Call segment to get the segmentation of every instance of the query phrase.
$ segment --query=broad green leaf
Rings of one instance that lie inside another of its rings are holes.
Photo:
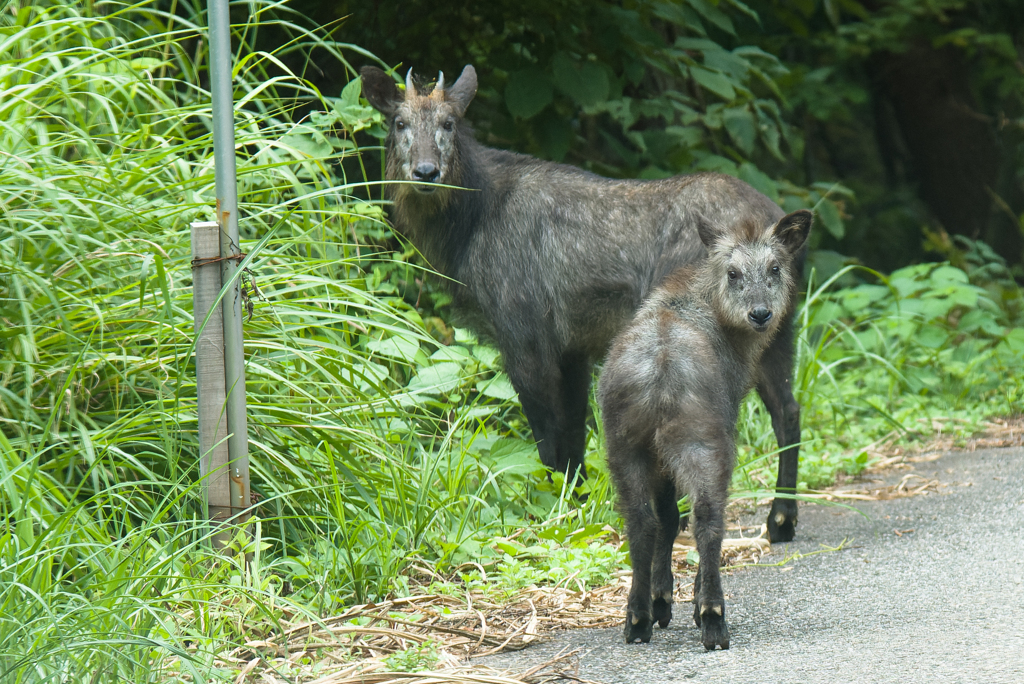
[[[347,128],[353,131],[361,131],[383,123],[383,116],[370,106],[360,104],[362,79],[358,78],[349,82],[343,89],[339,98],[335,100],[332,114]],[[326,120],[311,117],[311,121],[317,125],[326,124]]]
[[[981,332],[996,337],[1001,337],[1004,333],[1004,329],[997,321],[991,312],[980,309],[974,309],[964,314],[959,320],[957,325],[957,329],[963,332],[974,333]]]
[[[534,472],[542,468],[538,458],[536,444],[515,438],[503,438],[495,441],[490,450],[490,455],[494,462],[492,467],[499,471],[525,474]]]
[[[388,369],[382,365],[368,361],[356,363],[349,367],[342,366],[335,376],[345,383],[364,391],[371,390],[379,390],[382,384],[389,375]]]
[[[357,78],[350,81],[343,89],[340,96],[341,104],[345,107],[358,105],[361,92],[362,78]]]
[[[741,82],[745,78],[751,67],[751,65],[743,58],[733,53],[723,50],[705,51],[703,64],[707,67],[727,74]]]
[[[826,198],[818,202],[815,206],[815,210],[821,223],[832,236],[837,239],[842,239],[845,234],[845,228],[839,211],[836,205],[831,201]]]
[[[501,400],[510,400],[516,398],[517,394],[510,381],[505,373],[498,373],[492,378],[481,381],[477,383],[477,388],[480,393],[486,396]]]
[[[433,394],[445,394],[456,388],[462,380],[462,367],[459,363],[443,362],[419,369],[416,375],[407,387],[408,391],[426,391]]]
[[[748,155],[752,152],[757,132],[753,115],[747,106],[727,108],[723,113],[723,119],[724,125],[731,138],[744,154]]]
[[[1024,361],[1024,327],[1018,327],[1011,330],[1000,344],[1000,347],[1005,346],[1005,349],[1011,353],[1020,356]]]
[[[488,368],[494,368],[498,366],[500,355],[498,351],[494,348],[486,345],[476,345],[472,347],[472,356]]]
[[[946,317],[956,304],[947,298],[915,298],[904,300],[901,304],[901,311],[904,313],[917,314],[919,318],[926,321],[930,321]]]
[[[951,305],[958,305],[968,307],[973,307],[977,306],[979,298],[979,294],[985,291],[971,286],[962,286],[941,287],[932,289],[924,295],[927,298],[940,298],[950,302]]]
[[[491,457],[498,459],[508,458],[519,455],[531,455],[536,453],[536,447],[534,443],[521,439],[508,437],[495,440],[490,449]]]
[[[929,287],[928,283],[896,272],[889,280],[889,284],[896,290],[900,298],[904,299],[912,295],[922,291]]]
[[[724,13],[715,6],[706,0],[687,0],[687,3],[705,19],[727,33],[735,36],[735,29],[729,16]]]
[[[891,294],[890,290],[886,287],[877,285],[863,284],[852,289],[843,291],[841,301],[844,308],[852,314],[856,314],[861,313],[863,309]]]
[[[761,107],[757,107],[758,128],[766,147],[773,156],[781,160],[785,159],[781,151],[780,146],[781,134],[775,118],[774,118]]]
[[[720,51],[724,50],[721,45],[709,39],[704,38],[681,37],[676,39],[673,47],[683,50],[692,50],[704,52],[713,51]]]
[[[459,363],[472,362],[472,356],[466,347],[459,345],[442,346],[442,344],[429,358],[434,361],[449,361]]]
[[[688,147],[697,147],[702,144],[704,137],[704,132],[701,128],[694,126],[670,126],[665,129],[665,133],[677,140],[678,143]]]
[[[608,98],[609,91],[609,84],[607,72],[597,63],[588,61],[578,64],[565,52],[558,52],[552,61],[555,83],[563,93],[571,97],[583,106],[593,105]]]
[[[778,186],[775,181],[752,164],[748,162],[744,162],[739,168],[738,177],[746,182],[776,202],[780,201],[779,198]]]
[[[466,328],[459,327],[455,327],[454,330],[455,341],[461,344],[468,345],[472,345],[477,344],[477,337],[473,332]]]
[[[776,56],[763,50],[759,47],[755,46],[740,46],[731,51],[735,54],[746,58],[761,59],[767,62],[771,62],[774,69],[780,69],[785,72],[789,72]]]
[[[967,275],[962,269],[947,265],[943,265],[932,271],[929,278],[936,284],[947,283],[968,283],[969,279]]]
[[[652,4],[653,14],[659,18],[680,26],[684,26],[688,24],[688,17],[682,5],[666,0],[658,0]]]
[[[534,128],[538,141],[544,150],[547,157],[555,161],[562,161],[568,152],[572,144],[573,134],[571,123],[563,117],[546,113],[534,119]]]
[[[303,127],[303,129],[290,132],[281,138],[281,143],[301,154],[313,158],[324,158],[333,154],[334,148],[323,135],[308,127]]]
[[[505,103],[510,113],[514,116],[526,119],[534,116],[542,111],[553,99],[553,88],[550,78],[538,68],[530,68],[510,73],[505,90]]]
[[[740,11],[756,21],[760,26],[761,22],[760,17],[757,12],[744,3],[740,0],[723,0],[727,3],[735,7]]]
[[[939,349],[945,346],[949,337],[948,332],[938,326],[932,325],[927,325],[922,328],[914,338],[917,343],[925,347],[932,349]]]
[[[717,155],[710,154],[702,157],[695,166],[696,170],[717,172],[729,175],[739,176],[739,169],[735,163],[730,159]]]
[[[729,102],[734,99],[736,95],[735,89],[729,79],[720,73],[711,71],[699,66],[690,66],[689,69],[691,75],[699,85],[711,91]]]
[[[367,349],[378,354],[410,363],[414,360],[419,349],[419,345],[417,341],[411,338],[403,336],[395,336],[380,340],[374,340],[367,343]]]
[[[908,367],[905,371],[905,376],[908,381],[909,388],[914,392],[920,394],[926,393],[940,385],[941,379],[938,375],[929,369],[920,367]]]

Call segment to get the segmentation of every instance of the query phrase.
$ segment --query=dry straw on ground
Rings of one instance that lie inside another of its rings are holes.
[[[498,672],[471,664],[473,659],[502,651],[518,650],[545,639],[546,635],[557,629],[613,627],[621,622],[631,579],[629,571],[623,571],[606,586],[592,589],[561,586],[530,586],[504,601],[477,590],[466,591],[458,595],[422,594],[388,601],[354,606],[339,615],[319,621],[289,621],[286,613],[278,623],[284,628],[222,655],[221,665],[239,669],[238,684],[249,682],[301,682],[305,684],[348,684],[357,682],[423,684],[430,682],[473,682],[497,684],[579,681],[575,653],[562,654],[542,666],[520,673]],[[435,645],[437,659],[430,673],[388,673],[385,659],[392,654],[431,644]],[[675,543],[674,562],[677,577],[676,601],[691,601],[694,540],[684,532]],[[723,562],[728,565],[756,562],[771,549],[764,536],[725,540]],[[435,577],[424,577],[424,586]]]

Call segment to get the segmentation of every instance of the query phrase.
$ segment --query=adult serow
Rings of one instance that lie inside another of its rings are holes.
[[[676,270],[650,296],[627,329],[614,340],[598,384],[609,466],[625,520],[633,573],[624,632],[626,643],[650,641],[654,622],[666,628],[672,617],[673,584],[671,555],[679,524],[677,496],[688,493],[693,517],[693,532],[700,559],[694,586],[694,619],[706,649],[729,648],[729,634],[719,570],[727,493],[736,459],[735,433],[740,404],[764,368],[763,356],[791,310],[799,276],[798,265],[812,222],[812,213],[802,209],[776,221],[769,215],[742,216],[726,223],[698,221],[697,232],[710,253],[705,261]]]
[[[706,255],[696,230],[699,215],[716,224],[730,225],[745,219],[782,216],[778,206],[743,182],[720,174],[697,174],[650,181],[608,179],[568,166],[483,146],[477,142],[463,117],[478,88],[475,68],[466,66],[458,80],[446,90],[442,73],[433,89],[416,87],[410,70],[403,93],[390,75],[375,67],[362,68],[363,95],[388,121],[386,172],[388,197],[393,202],[389,215],[396,229],[412,241],[435,269],[449,278],[455,306],[468,326],[497,345],[537,442],[542,463],[548,468],[585,478],[586,418],[592,363],[604,355],[612,338],[629,322],[642,301],[667,274]],[[777,492],[796,491],[800,409],[791,392],[792,322],[785,319],[756,378],[758,391],[769,410],[781,451]],[[776,497],[767,522],[771,541],[792,540],[798,515],[794,499]]]

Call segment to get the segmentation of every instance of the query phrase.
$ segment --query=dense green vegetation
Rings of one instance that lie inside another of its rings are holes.
[[[353,68],[372,59],[360,47],[332,42],[268,2],[238,6],[236,77],[238,168],[244,250],[262,295],[245,332],[253,488],[263,496],[252,542],[253,563],[216,562],[206,543],[198,487],[188,223],[212,217],[213,171],[202,4],[150,1],[135,4],[8,2],[0,12],[0,641],[0,681],[71,681],[95,672],[94,681],[226,680],[238,674],[214,665],[214,655],[273,625],[282,605],[315,619],[345,604],[406,591],[413,562],[445,574],[467,560],[498,567],[499,592],[575,573],[584,582],[599,583],[622,562],[622,552],[602,543],[606,523],[616,524],[596,426],[591,435],[587,504],[573,503],[561,478],[546,479],[496,352],[446,323],[446,298],[407,245],[389,232],[374,185],[381,117],[360,102]],[[1024,353],[1024,302],[1005,261],[981,241],[949,241],[943,262],[913,264],[885,276],[856,267],[813,274],[802,313],[797,385],[804,412],[803,481],[812,488],[866,465],[865,445],[896,430],[911,439],[930,435],[930,417],[955,418],[966,435],[987,416],[1020,410]],[[660,132],[658,114],[638,137],[626,110],[602,109],[641,150],[633,168],[653,174],[693,166],[735,171],[787,205],[817,206],[825,234],[840,238],[845,178],[787,179],[780,166],[800,139],[780,90],[783,62],[758,48],[724,50],[713,39],[750,12],[738,3],[651,4],[684,9],[663,19],[690,44],[673,54],[642,30],[619,51],[622,70],[646,64],[655,74],[685,68],[716,96],[676,103],[688,122]],[[543,152],[536,116],[609,102],[618,70],[598,99],[557,79],[591,62],[562,63],[544,107],[484,89],[477,115],[484,136],[515,130]],[[746,403],[737,496],[756,496],[770,481],[775,437],[756,398]],[[322,92],[302,71],[309,55],[340,84]],[[495,115],[492,133],[482,121],[500,105],[519,109],[519,118]],[[583,20],[629,22],[601,5]],[[263,39],[288,34],[294,39],[265,52]],[[562,155],[580,162],[574,137]],[[668,167],[653,156],[666,151],[675,156]],[[616,144],[595,127],[593,140]]]
[[[613,176],[652,176],[706,169],[735,173],[793,206],[842,182],[819,209],[822,229],[812,238],[819,249],[818,266],[833,272],[850,256],[886,273],[914,261],[943,258],[923,245],[922,227],[943,243],[942,232],[985,240],[1014,266],[1024,259],[1022,168],[1024,164],[1024,81],[1021,77],[1024,8],[1013,0],[518,0],[470,0],[458,3],[426,3],[293,0],[291,6],[310,16],[337,40],[357,42],[385,62],[429,77],[475,64],[482,87],[469,113],[482,137],[494,144],[585,166]],[[294,63],[327,92],[348,78],[314,56],[311,64]],[[267,44],[281,43],[280,33],[266,33]]]

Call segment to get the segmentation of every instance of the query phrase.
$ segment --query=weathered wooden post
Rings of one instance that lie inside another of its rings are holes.
[[[221,303],[207,322],[207,317],[221,290],[221,278],[219,224],[215,222],[196,222],[191,225],[193,284],[193,309],[197,339],[195,347],[200,455],[200,473],[208,517],[214,526],[213,540],[215,548],[222,550],[230,540],[231,534],[225,527],[232,515],[228,444],[227,440],[228,430],[226,409],[224,325]]]

